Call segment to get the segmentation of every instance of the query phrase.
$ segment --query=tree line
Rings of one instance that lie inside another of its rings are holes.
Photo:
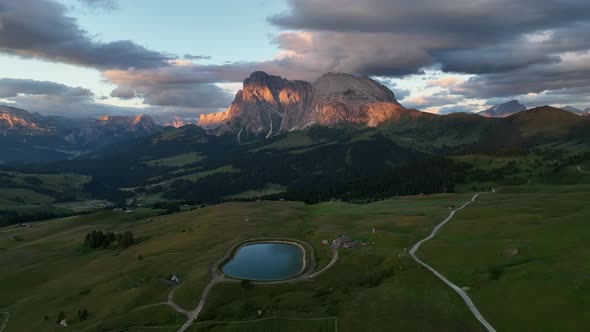
[[[132,232],[128,230],[123,233],[119,233],[107,232],[93,230],[91,233],[87,233],[84,239],[83,246],[89,248],[93,249],[102,248],[108,248],[114,245],[120,248],[127,248],[132,245],[136,243]]]

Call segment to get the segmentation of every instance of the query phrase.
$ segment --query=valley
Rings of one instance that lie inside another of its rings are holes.
[[[293,321],[279,319],[259,320],[274,317],[301,319],[337,317],[339,331],[348,331],[371,325],[376,331],[388,328],[482,331],[482,327],[454,292],[410,257],[408,250],[449,214],[448,206],[460,206],[471,199],[472,194],[439,194],[428,196],[407,196],[361,205],[339,202],[327,202],[315,205],[272,201],[226,203],[171,215],[162,215],[156,210],[141,209],[129,214],[108,211],[38,223],[29,228],[7,227],[1,229],[1,264],[14,268],[0,272],[2,296],[0,307],[10,313],[10,328],[16,330],[53,331],[55,315],[62,310],[70,317],[80,308],[88,309],[91,318],[79,324],[71,317],[71,330],[111,331],[126,326],[170,326],[161,331],[177,331],[184,318],[163,306],[134,309],[165,301],[171,285],[166,279],[172,272],[183,278],[173,295],[174,302],[183,309],[195,308],[210,276],[208,271],[233,243],[254,238],[296,238],[313,245],[318,269],[330,262],[332,252],[321,240],[341,234],[370,243],[365,247],[340,250],[340,257],[329,270],[307,282],[255,286],[244,289],[239,283],[217,284],[211,290],[197,322],[186,331],[217,330],[305,330],[332,331],[333,320]],[[586,315],[580,313],[588,291],[584,286],[584,266],[575,263],[589,258],[584,246],[579,246],[587,237],[585,223],[588,219],[585,197],[590,193],[590,179],[586,176],[573,185],[528,185],[497,188],[496,193],[485,195],[461,211],[415,254],[465,290],[489,322],[499,331],[545,328],[575,330],[587,324]],[[119,231],[132,229],[139,243],[127,249],[108,249],[86,252],[80,248],[82,235],[92,229]],[[253,321],[239,325],[216,322]],[[244,216],[252,217],[252,223],[243,222]],[[23,241],[12,241],[10,236],[19,236]],[[567,168],[565,176],[578,170]],[[559,298],[560,307],[552,305]]]
[[[590,328],[590,8],[587,0],[433,0],[411,1],[357,0],[188,1],[60,0],[0,0],[0,332],[583,332]]]
[[[520,331],[525,330],[576,331],[587,325],[587,270],[581,262],[590,258],[585,246],[590,211],[585,198],[590,196],[590,118],[549,106],[526,109],[515,101],[479,114],[434,115],[402,107],[389,90],[375,81],[346,74],[327,74],[313,84],[255,72],[244,83],[231,106],[223,113],[201,118],[201,126],[187,125],[178,128],[155,125],[149,118],[109,116],[82,121],[97,143],[62,140],[65,130],[79,136],[79,129],[63,127],[63,120],[16,111],[21,118],[40,123],[20,128],[12,116],[6,142],[18,143],[18,151],[32,151],[28,139],[45,141],[54,152],[67,146],[84,149],[79,155],[67,157],[35,155],[40,160],[15,159],[0,166],[0,264],[11,268],[0,270],[0,312],[5,312],[0,331],[231,331],[389,331],[393,330],[454,331]],[[250,242],[286,242],[303,249],[304,262],[287,254],[299,264],[283,266],[282,275],[265,281],[255,270],[272,260],[267,252],[258,252],[237,272],[224,269]]]

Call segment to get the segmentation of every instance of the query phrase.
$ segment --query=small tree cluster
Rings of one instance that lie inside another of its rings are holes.
[[[85,309],[79,309],[78,312],[78,318],[80,322],[81,322],[87,319],[89,315],[87,310]]]
[[[84,246],[90,248],[94,249],[101,248],[109,248],[114,242],[119,247],[126,248],[136,243],[135,242],[133,234],[131,231],[126,231],[123,233],[117,233],[109,232],[97,231],[95,230],[85,235]]]

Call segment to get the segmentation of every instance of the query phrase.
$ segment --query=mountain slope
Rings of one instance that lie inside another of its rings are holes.
[[[526,110],[526,107],[517,100],[512,100],[502,104],[496,105],[486,110],[480,112],[477,114],[487,117],[506,117]]]
[[[565,106],[567,107],[563,107],[560,109],[567,111],[581,116],[585,116],[590,114],[590,108],[587,108],[583,110],[570,106]]]
[[[424,115],[417,118],[407,118],[377,127],[342,126],[334,127],[314,125],[304,129],[292,131],[237,144],[234,133],[211,135],[199,126],[189,125],[178,129],[169,128],[148,137],[112,146],[74,160],[43,166],[42,170],[77,173],[93,176],[93,181],[89,187],[98,198],[121,197],[114,194],[118,188],[125,188],[123,196],[146,205],[164,200],[179,201],[214,202],[255,192],[270,192],[276,197],[314,202],[336,197],[358,198],[364,195],[378,197],[401,193],[437,192],[451,189],[455,177],[463,166],[446,162],[445,157],[451,155],[512,152],[518,153],[549,144],[587,149],[590,145],[590,120],[553,107],[542,107],[529,110],[504,118],[486,118],[476,114]]]

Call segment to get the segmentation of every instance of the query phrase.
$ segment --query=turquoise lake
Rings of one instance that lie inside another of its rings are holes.
[[[242,247],[235,253],[234,257],[222,267],[222,271],[225,275],[236,278],[257,281],[269,281],[289,279],[298,275],[301,271],[303,267],[304,252],[299,246],[287,243],[281,243],[261,242],[246,245]]]

